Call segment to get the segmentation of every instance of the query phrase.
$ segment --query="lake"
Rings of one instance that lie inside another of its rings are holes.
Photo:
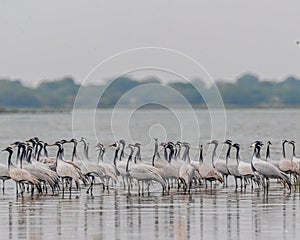
[[[71,199],[48,195],[38,196],[25,193],[23,198],[15,196],[15,183],[7,180],[5,193],[0,192],[0,225],[1,239],[156,239],[296,239],[300,232],[299,191],[290,193],[284,191],[282,185],[272,180],[268,196],[258,189],[235,190],[233,179],[229,178],[229,188],[224,188],[221,184],[210,189],[200,186],[192,190],[191,194],[185,194],[174,189],[167,195],[162,195],[160,187],[155,184],[150,187],[150,195],[138,196],[135,188],[130,197],[120,184],[103,193],[100,185],[96,185],[93,197],[87,195],[84,188],[79,191],[73,190]],[[213,113],[201,109],[195,112],[180,110],[140,110],[132,111],[123,109],[117,111],[103,110],[95,112],[85,110],[79,111],[74,116],[70,113],[34,113],[0,114],[0,144],[2,149],[16,140],[25,140],[36,135],[50,143],[63,138],[86,137],[90,143],[90,158],[96,160],[96,153],[93,147],[100,140],[106,147],[105,162],[112,162],[113,150],[107,146],[117,139],[125,138],[128,143],[140,142],[142,146],[142,156],[147,162],[153,153],[153,137],[159,137],[159,141],[180,140],[191,142],[191,159],[198,159],[198,143],[204,144],[205,161],[210,164],[212,148],[205,145],[212,137],[221,141],[228,138],[241,144],[241,157],[246,161],[250,162],[252,151],[249,146],[254,140],[272,141],[271,155],[273,160],[279,160],[281,155],[281,142],[284,138],[300,142],[300,109],[235,109],[226,111],[226,120],[224,120],[222,111],[218,110]],[[7,154],[1,151],[1,162],[7,164]],[[71,147],[70,143],[65,150],[67,159],[71,154]],[[217,151],[224,157],[225,146]],[[54,156],[56,148],[49,148],[50,154]],[[291,147],[287,145],[287,154],[291,157]],[[83,146],[79,143],[79,152],[82,153]],[[264,156],[265,147],[262,151]]]

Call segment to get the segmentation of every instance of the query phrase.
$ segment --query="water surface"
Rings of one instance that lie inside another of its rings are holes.
[[[16,198],[14,183],[8,180],[5,193],[0,193],[0,225],[1,239],[71,239],[189,239],[296,239],[300,232],[298,225],[300,221],[299,200],[299,192],[288,193],[284,191],[281,185],[273,181],[269,195],[265,195],[258,189],[242,191],[235,190],[231,180],[228,189],[218,185],[211,189],[206,189],[202,186],[194,189],[190,195],[173,190],[169,195],[162,195],[160,187],[155,184],[151,189],[150,195],[138,196],[134,191],[130,197],[119,185],[103,193],[97,184],[93,197],[86,195],[84,188],[79,192],[74,190],[70,199],[59,196],[32,196],[25,194],[23,198]],[[262,110],[248,109],[246,110],[227,110],[227,120],[226,137],[242,145],[241,155],[245,161],[250,161],[251,151],[248,146],[253,141],[259,139],[265,141],[270,139],[273,143],[271,154],[273,159],[280,160],[281,148],[280,142],[284,138],[293,139],[299,142],[300,130],[300,110]],[[68,113],[42,114],[0,114],[0,144],[2,149],[17,139],[24,140],[35,135],[50,142],[62,138],[69,138],[73,137],[72,128],[72,115]],[[179,130],[180,124],[170,112],[164,111],[139,111],[132,115],[129,124],[124,123],[124,118],[119,117],[113,121],[121,128],[129,129],[132,141],[139,141],[143,144],[142,155],[146,157],[151,156],[153,145],[150,138],[157,133],[161,139],[177,140],[183,136]],[[90,127],[86,125],[85,112],[82,112],[82,124],[75,130],[75,136],[85,136],[91,142],[91,146],[98,140],[102,141],[106,146],[114,141],[110,125],[110,111],[99,111],[96,115],[95,128],[98,139],[95,139],[95,133],[89,131]],[[211,137],[211,126],[208,112],[199,109],[197,116],[199,123],[200,135],[193,129],[186,128],[182,139],[190,142],[193,146],[191,155],[197,157],[197,143],[206,143]],[[214,129],[216,139],[224,140],[221,124]],[[109,162],[113,153],[112,149],[107,148],[105,161]],[[90,151],[91,160],[96,158],[96,153],[92,147]],[[6,163],[7,154],[1,153],[1,162]],[[210,163],[211,152],[209,148],[205,160]],[[67,146],[66,155],[70,156],[71,146]],[[118,132],[114,134],[119,138],[122,133]],[[289,146],[287,150],[290,157],[291,150]],[[51,154],[55,153],[55,149],[50,149]],[[160,131],[162,125],[166,132]],[[127,115],[125,109],[123,115]]]

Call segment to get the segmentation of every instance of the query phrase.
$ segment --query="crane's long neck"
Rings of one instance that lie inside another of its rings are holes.
[[[160,157],[160,155],[158,149],[158,142],[156,139],[155,143],[154,152],[154,156],[156,156]]]
[[[85,142],[84,143],[84,155],[85,159],[89,160],[88,152],[89,148],[89,144]]]
[[[72,154],[71,161],[75,161],[73,160],[78,157],[77,152],[77,142],[74,141],[73,149]]]
[[[186,159],[186,148],[183,152],[182,159],[184,162]]]
[[[256,148],[256,156],[257,158],[261,158],[260,153],[261,148],[262,147],[258,146]]]
[[[113,160],[115,167],[116,165],[116,161],[118,157],[119,148],[116,148],[114,158],[114,162]]]
[[[141,160],[141,151],[140,147],[138,147],[137,154],[138,160]]]
[[[21,150],[20,159],[19,158],[20,162],[20,168],[22,168],[23,159],[26,159],[26,147],[25,146],[21,146]]]
[[[216,154],[216,150],[218,146],[219,145],[215,143],[215,144],[212,155],[212,164],[214,168],[215,166],[215,162]]]
[[[256,147],[255,145],[253,152],[251,160],[252,162],[252,160],[256,155]]]
[[[56,159],[56,164],[58,160],[63,160],[63,154],[64,150],[63,145],[58,145],[58,149]]]
[[[152,158],[152,166],[155,166],[155,159],[156,155],[154,154]]]
[[[140,160],[141,162],[141,155],[140,150],[141,152],[140,146],[135,146],[137,147],[137,151],[134,159],[136,164],[136,160]]]
[[[20,159],[20,165],[19,165],[22,170],[23,163],[22,165],[23,161],[23,153],[22,156]]]
[[[133,152],[133,148],[131,148],[131,151],[128,157],[127,163],[126,166],[126,172],[130,171],[129,170],[129,164],[132,159]]]
[[[56,155],[56,160],[58,160],[60,156],[59,157],[60,153],[60,147],[58,147],[57,156]]]
[[[187,146],[186,147],[185,153],[186,152],[185,156],[187,160],[188,163],[190,163],[190,159],[189,152],[190,148],[191,147]]]
[[[176,147],[175,146],[174,155],[174,156],[177,161],[177,153],[178,151]]]
[[[199,163],[203,163],[203,150],[204,149],[200,148],[199,161]]]
[[[178,145],[178,149],[176,154],[176,158],[179,159],[180,159],[181,151],[181,147],[182,146]]]
[[[155,145],[154,152],[152,159],[152,165],[153,167],[155,165],[154,160],[155,162],[155,158],[156,156],[160,158],[160,156],[158,150],[158,143],[159,142],[155,141]]]
[[[103,147],[102,152],[100,158],[100,159],[103,163],[104,159],[105,149]]]
[[[98,159],[98,163],[100,163],[101,159],[102,149],[101,147],[99,150],[97,161]]]
[[[39,144],[35,142],[33,143],[36,145],[33,146],[34,152],[33,157],[34,155],[35,160],[36,159],[38,154],[39,148]]]
[[[270,152],[270,144],[268,144],[266,152],[266,161],[271,157]],[[285,150],[283,150],[284,154],[283,152],[283,156],[285,159]],[[284,143],[283,146],[284,148]]]
[[[38,151],[36,160],[39,161],[40,159],[41,152],[43,148],[43,147],[41,144],[40,147]]]
[[[171,163],[171,161],[174,155],[174,148],[172,147],[170,147],[170,150],[168,162]]]
[[[164,157],[167,162],[168,158],[167,147],[164,146]]]
[[[13,152],[11,151],[7,152],[9,153],[8,158],[8,169],[9,171],[12,164],[11,160]]]
[[[282,154],[283,158],[286,158],[285,143],[287,142],[283,141],[285,142],[282,142]],[[269,146],[268,145],[268,147],[269,147]]]
[[[292,144],[292,146],[293,156],[296,157],[295,148],[295,144]]]
[[[17,151],[16,164],[18,165],[20,158],[21,150],[21,146],[19,145],[18,144]]]
[[[45,144],[43,148],[44,150],[44,156],[47,158],[49,158],[47,149],[46,148],[47,145]]]
[[[122,157],[124,157],[124,155],[125,143],[121,143],[121,145],[122,145],[120,154],[119,158],[120,162],[122,159]]]
[[[251,160],[251,168],[253,172],[256,171],[255,166],[254,168],[253,160],[257,154],[257,146],[255,146],[253,152]]]
[[[228,149],[226,155],[226,163],[227,163],[229,158],[230,158],[231,144],[229,144]]]
[[[60,157],[63,161],[65,159],[64,154],[64,150],[63,145],[62,145],[60,153]]]
[[[240,156],[240,148],[238,147],[236,147],[236,158],[237,164],[239,164]]]
[[[28,163],[32,163],[31,159],[32,153],[32,149],[28,149],[27,154],[27,161]]]

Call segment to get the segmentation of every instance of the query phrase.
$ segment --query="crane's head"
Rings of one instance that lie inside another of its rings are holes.
[[[114,143],[109,145],[109,147],[113,147],[118,148],[119,147],[119,143],[117,142]]]
[[[85,142],[86,144],[87,140],[85,137],[80,137],[82,138],[78,141],[81,142]]]
[[[169,150],[174,150],[175,146],[176,147],[173,142],[167,142],[169,143],[165,144],[165,147],[171,149]]]
[[[96,146],[95,144],[95,148],[99,148],[100,149],[104,147],[104,145],[103,144],[99,142],[99,144],[98,142]]]
[[[206,144],[213,144],[218,145],[218,141],[216,140],[212,140]]]
[[[70,141],[65,140],[67,139],[63,139],[59,142],[62,144],[68,143]]]
[[[236,143],[235,142],[232,146],[236,148],[236,149],[240,149],[240,144]]]
[[[44,141],[39,141],[36,143],[40,146],[44,146],[45,142],[44,144]]]
[[[222,143],[225,144],[232,145],[232,141],[229,139],[226,140]]]
[[[262,147],[264,145],[262,141],[258,140],[254,142],[249,146],[252,147],[258,147],[256,146]]]
[[[287,143],[294,145],[297,143],[293,140],[292,140]]]
[[[73,138],[69,140],[69,143],[77,143],[78,142],[77,139]]]
[[[11,146],[16,147],[22,142],[20,141],[15,141],[15,142],[11,144]]]
[[[130,148],[132,151],[134,149],[135,145],[131,144],[128,144],[127,148]]]
[[[6,151],[10,153],[13,153],[13,151],[12,147],[7,147],[1,151]]]

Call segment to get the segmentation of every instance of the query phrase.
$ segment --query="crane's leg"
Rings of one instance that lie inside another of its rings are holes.
[[[138,181],[138,195],[140,195],[140,181],[138,179],[137,183]]]
[[[129,178],[126,178],[127,182],[128,195],[130,196],[131,194],[131,184],[129,182]]]
[[[238,188],[237,179],[238,178],[234,177],[235,181],[235,188],[237,189]]]
[[[63,176],[62,178],[62,192],[63,190],[62,198],[64,198],[64,191],[65,185],[64,187],[65,184]]]
[[[72,180],[71,178],[70,182],[69,186],[70,184],[69,191],[69,197],[71,200],[71,196],[72,184]]]
[[[34,192],[34,185],[32,183],[31,188],[31,196],[33,196]]]
[[[5,180],[3,180],[3,185],[2,190],[4,194],[5,188]]]
[[[228,175],[226,175],[226,187],[228,187]]]

